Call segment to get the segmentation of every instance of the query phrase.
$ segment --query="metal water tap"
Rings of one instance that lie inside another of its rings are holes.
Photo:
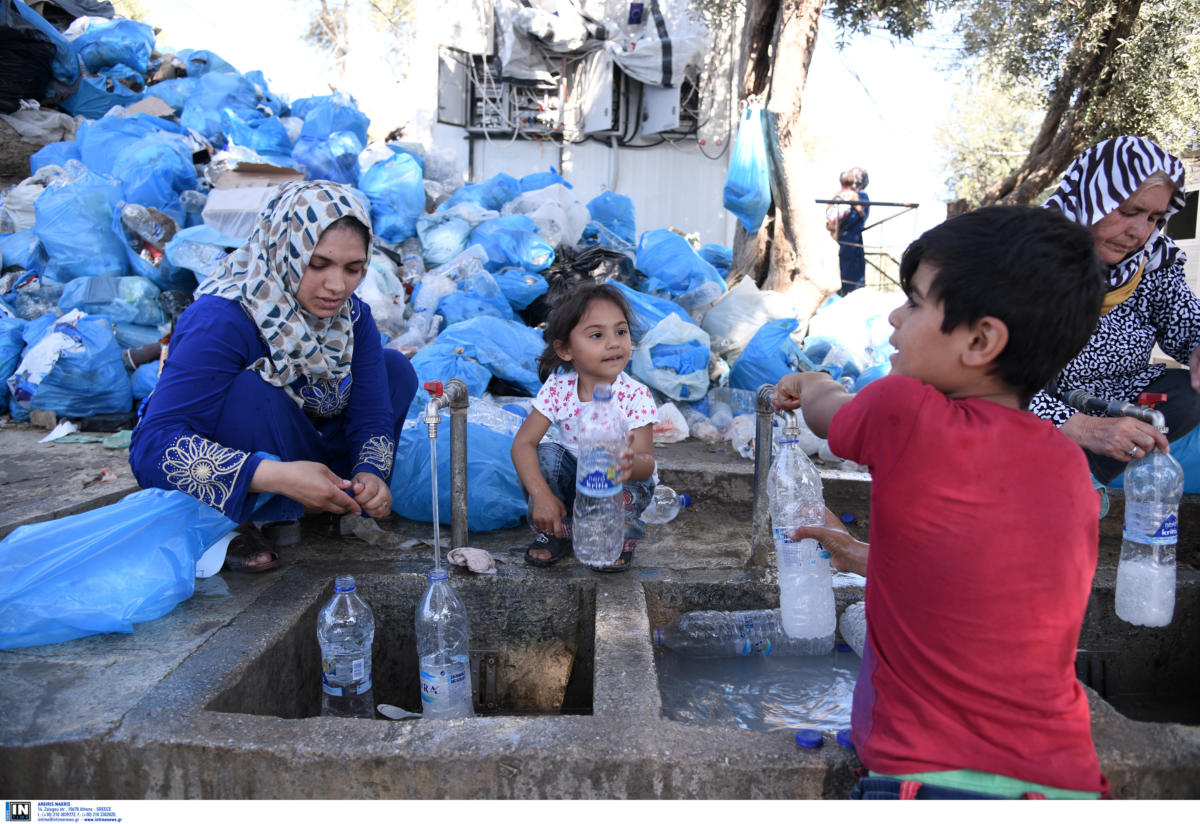
[[[1123,401],[1112,401],[1092,395],[1082,390],[1072,390],[1061,397],[1067,404],[1086,413],[1094,413],[1112,417],[1128,416],[1148,423],[1164,433],[1168,431],[1163,414],[1153,405],[1167,400],[1167,394],[1145,393],[1140,394],[1137,404]]]
[[[424,382],[424,389],[430,394],[430,398],[426,405],[423,421],[428,427],[428,435],[431,440],[437,440],[437,428],[440,421],[440,409],[449,405],[450,399],[444,392],[442,383],[438,381]]]
[[[451,527],[453,547],[466,546],[468,534],[467,491],[467,422],[469,403],[469,393],[466,384],[461,379],[453,378],[444,385],[439,381],[425,382],[424,387],[431,397],[426,405],[423,421],[427,426],[430,440],[436,441],[441,408],[450,406]],[[436,466],[431,470],[436,474]]]

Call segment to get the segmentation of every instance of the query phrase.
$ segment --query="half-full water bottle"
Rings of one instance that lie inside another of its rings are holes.
[[[689,494],[678,494],[668,486],[657,485],[650,503],[642,513],[641,518],[645,523],[664,524],[674,519],[681,509],[690,507],[692,502]]]
[[[576,489],[572,521],[572,538],[574,554],[582,564],[593,566],[610,566],[619,556],[622,549],[624,529],[624,506],[623,485],[617,478],[621,452],[627,448],[627,424],[621,410],[612,398],[611,385],[604,383],[594,385],[592,400],[582,405],[578,425],[578,453]]]
[[[1154,449],[1142,457],[1129,463],[1124,473],[1125,505],[1124,531],[1115,592],[1115,607],[1118,617],[1132,624],[1155,627],[1166,626],[1171,622],[1175,603],[1178,509],[1183,489],[1183,472],[1181,466],[1170,454]],[[1144,394],[1139,399],[1140,404],[1151,406],[1166,396]]]
[[[822,655],[830,652],[834,641],[832,633],[822,638],[791,638],[783,631],[779,609],[728,612],[707,610],[684,613],[668,625],[653,630],[654,643],[689,657],[711,658],[759,655],[784,656]]]
[[[795,638],[821,638],[832,635],[835,629],[836,617],[829,556],[814,539],[793,540],[787,536],[799,526],[824,526],[824,506],[822,484],[818,471],[798,445],[799,428],[794,414],[784,415],[785,426],[779,452],[771,466],[768,481],[769,507],[778,567],[781,611],[783,626],[788,635]]]
[[[374,718],[374,705],[372,693],[372,646],[375,624],[371,609],[357,593],[354,576],[342,575],[336,577],[334,595],[321,610],[318,617],[317,634],[322,660],[322,716]]]
[[[415,624],[423,716],[430,718],[458,718],[474,715],[470,669],[469,644],[469,623],[464,605],[448,582],[448,573],[440,567],[428,572],[428,585],[417,609]]]

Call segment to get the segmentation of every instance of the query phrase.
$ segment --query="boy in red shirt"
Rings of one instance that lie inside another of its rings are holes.
[[[1049,211],[1023,207],[991,207],[956,217],[923,234],[903,255],[899,276],[908,301],[891,314],[892,373],[852,395],[823,371],[788,375],[776,386],[776,406],[801,409],[812,431],[828,438],[832,452],[871,468],[871,543],[867,561],[866,601],[868,638],[852,706],[852,741],[872,777],[861,782],[855,797],[893,792],[905,797],[1096,797],[1109,788],[1096,759],[1086,697],[1074,674],[1075,651],[1097,561],[1098,505],[1083,452],[1056,428],[1026,411],[1029,401],[1087,341],[1098,317],[1103,291],[1102,271],[1088,231]]]

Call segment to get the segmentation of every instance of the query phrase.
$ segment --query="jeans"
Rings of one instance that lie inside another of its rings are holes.
[[[570,522],[576,491],[576,476],[577,458],[562,445],[551,442],[543,442],[538,445],[537,451],[540,470],[552,493],[562,501],[567,511],[564,523],[570,535]],[[625,481],[623,485],[624,507],[624,538],[629,539],[640,539],[644,532],[644,523],[639,516],[651,501],[656,484],[650,479],[642,481]],[[533,522],[532,503],[526,491],[527,521],[532,526]]]

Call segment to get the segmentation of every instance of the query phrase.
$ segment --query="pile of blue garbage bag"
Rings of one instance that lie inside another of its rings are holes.
[[[888,353],[877,332],[889,306],[859,304],[836,311],[868,332],[848,342],[836,330],[809,343],[788,299],[745,282],[726,287],[733,256],[727,245],[696,243],[671,229],[638,230],[633,200],[612,190],[584,200],[555,168],[468,182],[456,148],[369,140],[370,121],[347,94],[322,95],[289,102],[271,91],[261,71],[242,72],[210,50],[159,53],[151,26],[122,18],[98,19],[67,37],[20,0],[0,0],[20,14],[4,18],[44,42],[48,65],[40,92],[0,76],[0,113],[23,118],[13,100],[43,95],[43,111],[64,111],[74,137],[48,142],[30,156],[29,178],[0,193],[0,404],[17,421],[45,409],[62,418],[128,414],[155,389],[160,362],[138,363],[129,353],[164,341],[195,290],[245,238],[242,224],[216,215],[207,202],[223,176],[246,164],[281,168],[298,178],[335,180],[354,188],[371,214],[377,242],[359,293],[371,306],[386,345],[410,356],[422,383],[460,378],[472,396],[468,472],[470,528],[484,531],[518,524],[526,507],[508,454],[512,436],[539,387],[536,362],[545,345],[540,327],[554,301],[580,281],[595,279],[613,283],[629,302],[634,350],[628,371],[652,389],[661,408],[673,407],[691,422],[708,421],[713,390],[754,389],[799,368],[827,368],[850,385],[885,372]],[[429,440],[419,419],[428,396],[422,390],[407,415],[392,485],[395,510],[405,518],[431,519]],[[765,194],[756,177],[738,189],[738,208],[758,209]],[[439,436],[438,462],[448,461],[448,449]],[[156,114],[128,108],[153,102]],[[438,472],[448,497],[448,466]],[[159,610],[157,599],[150,606],[131,621]],[[443,520],[451,513],[448,498],[439,508]]]

